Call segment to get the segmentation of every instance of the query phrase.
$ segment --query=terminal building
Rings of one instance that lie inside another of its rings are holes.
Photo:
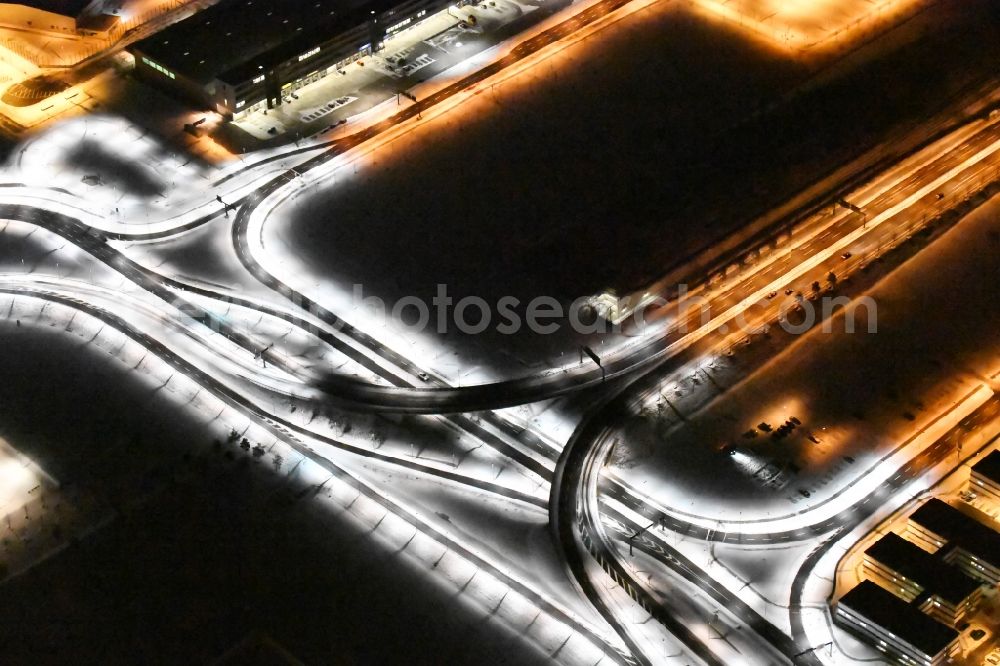
[[[879,649],[899,662],[908,666],[936,666],[947,663],[959,650],[959,632],[941,623],[874,583],[866,579],[846,594],[836,603],[834,618],[836,622],[852,632],[865,638]]]
[[[976,463],[971,469],[970,482],[970,490],[995,502],[1000,502],[1000,450],[995,450]]]
[[[878,583],[897,596],[943,623],[954,626],[975,607],[982,595],[982,583],[970,577],[938,556],[931,554],[896,534],[889,532],[864,552],[863,569],[868,579]]]
[[[913,541],[942,556],[944,561],[953,564],[972,577],[992,585],[1000,584],[1000,533],[939,499],[933,498],[924,503],[909,517],[907,532]]]
[[[253,111],[275,107],[300,87],[324,77],[381,48],[384,39],[455,3],[441,0],[229,0],[224,0],[130,47],[139,76],[233,120]]]

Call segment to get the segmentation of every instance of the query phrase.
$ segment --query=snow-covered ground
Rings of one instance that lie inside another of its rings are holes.
[[[107,649],[111,610],[98,611],[101,596],[129,598],[137,586],[161,610],[152,621],[165,643],[155,648],[184,661],[202,660],[225,649],[257,622],[298,653],[329,654],[329,631],[307,635],[270,615],[289,618],[280,608],[296,607],[309,616],[300,626],[345,623],[362,606],[366,618],[381,607],[384,620],[347,633],[333,632],[359,660],[372,659],[404,634],[411,643],[414,662],[439,663],[440,655],[479,652],[490,662],[505,654],[517,663],[533,663],[549,654],[566,663],[595,663],[605,649],[536,607],[537,602],[510,586],[516,580],[529,584],[540,573],[528,562],[540,551],[506,551],[519,562],[507,567],[476,542],[481,538],[429,517],[438,526],[415,529],[412,520],[420,515],[405,492],[387,492],[333,473],[320,456],[301,454],[106,326],[64,306],[18,296],[1,299],[0,339],[7,382],[2,386],[2,415],[8,436],[23,443],[24,453],[101,495],[121,512],[120,519],[87,539],[89,556],[51,560],[7,586],[0,616],[31,617],[30,625],[39,631],[68,631],[64,643],[83,655]],[[183,628],[169,619],[210,610],[218,618],[178,643],[169,637]],[[291,530],[280,547],[258,526],[239,536],[220,525],[264,520]],[[25,604],[19,600],[52,584],[73,592],[74,604]],[[111,653],[128,662],[149,639],[145,633],[127,633],[117,639]],[[274,583],[265,594],[245,596],[245,606],[232,606],[234,583],[251,587],[268,578]],[[202,584],[186,596],[174,597],[178,574],[198,571]],[[538,530],[538,518],[518,508],[511,518],[514,532]],[[234,430],[262,447],[259,455],[239,450],[235,442],[217,446]],[[557,609],[579,607],[587,624],[587,610],[563,582]],[[273,506],[276,494],[305,504],[306,511],[289,514]],[[321,572],[327,562],[337,562],[331,571],[352,571],[352,579],[333,581]],[[436,619],[418,636],[402,629],[419,617]],[[254,462],[256,480],[240,479],[238,457]],[[542,588],[550,587],[558,570],[549,552]],[[227,552],[238,553],[244,564],[234,579]],[[472,625],[482,636],[476,646],[466,643]],[[341,601],[332,608],[321,599],[332,594]],[[392,567],[371,566],[392,556]],[[315,580],[299,579],[302,571],[313,571]],[[224,611],[211,599],[223,600],[233,611]],[[470,560],[466,549],[482,558],[479,565]],[[164,548],[174,553],[162,561]]]
[[[456,302],[464,296],[479,296],[494,305],[504,295],[526,301],[544,295],[566,304],[576,298],[595,294],[614,283],[632,283],[652,270],[637,248],[656,239],[675,248],[677,259],[696,241],[697,229],[664,226],[662,211],[669,209],[654,175],[664,157],[679,149],[676,143],[714,132],[753,98],[784,89],[799,73],[796,66],[731,35],[719,37],[717,25],[692,19],[668,3],[658,3],[623,19],[614,26],[550,56],[540,64],[487,89],[458,108],[341,167],[313,196],[296,196],[293,204],[279,207],[264,226],[263,248],[287,262],[285,272],[312,287],[308,293],[322,303],[349,302],[354,283],[362,286],[365,295],[383,298],[389,309],[408,296],[431,302],[438,284],[445,284]],[[452,326],[444,335],[410,336],[437,349],[433,368],[456,380],[458,368],[478,368],[473,379],[515,375],[567,361],[582,342],[600,348],[600,337],[574,334],[565,324],[557,335],[504,335],[491,329],[480,335],[463,335]],[[642,213],[622,217],[639,200]],[[574,172],[572,180],[559,175],[569,164]],[[684,90],[683,101],[662,91]],[[712,77],[704,76],[711,61]],[[680,64],[698,62],[697,69]]]
[[[868,472],[887,454],[933,424],[1000,367],[1000,313],[995,306],[995,289],[985,277],[996,272],[998,220],[995,202],[969,217],[867,293],[877,302],[877,333],[870,333],[861,325],[853,334],[836,325],[830,335],[817,330],[801,338],[680,427],[657,427],[661,419],[655,413],[636,417],[624,428],[623,441],[635,455],[618,474],[665,506],[711,521],[770,520],[824,503]],[[775,429],[793,417],[801,422],[788,436],[776,439],[758,427],[764,422]]]
[[[416,662],[600,663],[619,641],[580,596],[559,562],[545,526],[546,484],[438,417],[389,419],[300,406],[273,395],[296,381],[219,336],[186,327],[173,312],[53,235],[11,222],[0,241],[7,286],[72,294],[128,320],[208,372],[258,380],[240,388],[246,401],[274,416],[256,422],[101,321],[31,296],[0,296],[0,341],[9,384],[0,389],[0,417],[33,457],[106,498],[120,519],[83,544],[81,558],[55,559],[6,590],[0,621],[32,627],[27,646],[45,639],[57,660],[72,648],[85,662],[96,647],[113,644],[113,660],[136,661],[151,634],[166,661],[207,662],[251,630],[268,632],[308,661],[325,661],[335,652],[363,662],[378,662],[407,642]],[[594,34],[485,89],[460,107],[367,152],[340,160],[318,195],[307,177],[296,182],[302,192],[250,239],[309,295],[456,384],[524,374],[612,342],[597,335],[416,335],[374,328],[359,307],[343,306],[354,282],[391,305],[415,295],[429,302],[442,282],[454,299],[551,296],[562,304],[614,284],[642,282],[704,241],[704,229],[672,220],[673,196],[661,189],[663,161],[676,176],[702,141],[802,80],[802,68],[662,2],[640,4],[615,30]],[[9,190],[12,203],[47,203],[99,228],[153,231],[213,213],[235,200],[295,160],[282,160],[243,175],[198,164],[114,118],[77,120],[24,146],[5,175],[31,184]],[[191,284],[280,305],[280,300],[248,277],[233,256],[229,224],[220,220],[160,245],[116,243],[139,262]],[[749,420],[794,412],[819,433],[825,423],[841,423],[850,401],[805,383],[789,398],[785,386],[837,355],[870,364],[834,372],[845,386],[867,377],[878,365],[844,342],[828,354],[792,349],[793,371],[756,386],[776,411]],[[889,435],[874,432],[886,413],[875,413],[856,426],[796,450],[814,500],[841,481],[836,475],[869,463],[864,453],[913,426],[892,421]],[[322,363],[370,380],[364,369],[279,320],[200,296],[192,299],[293,363]],[[766,617],[784,580],[766,577],[751,556],[712,551],[726,585],[755,592]],[[603,593],[640,639],[666,660],[676,657],[677,642],[602,577]],[[556,448],[573,428],[573,411],[546,404],[506,411],[512,419],[543,430]],[[981,362],[983,321],[995,328],[987,299],[986,315],[964,322],[968,345],[939,359],[940,378]],[[902,371],[893,376],[921,401],[906,408],[930,414],[971,380],[917,384]],[[729,470],[736,499],[771,509],[752,484]],[[683,493],[715,506],[725,503],[706,485]],[[699,607],[697,631],[710,640],[717,621]],[[110,636],[136,606],[140,629]],[[932,326],[927,341],[937,349],[945,334]],[[895,353],[896,338],[869,355]],[[50,597],[54,603],[26,605],[24,599]],[[216,187],[223,174],[234,175],[223,191]],[[756,409],[748,400],[726,409]]]
[[[869,477],[887,478],[906,462],[893,458],[874,464],[895,448],[907,460],[961,420],[967,408],[952,409],[954,400],[973,391],[979,400],[990,396],[1000,375],[1000,321],[989,276],[996,274],[1000,243],[1000,197],[987,203],[881,280],[868,292],[878,303],[878,333],[811,333],[792,345],[738,385],[660,439],[655,433],[655,414],[640,418],[623,434],[624,451],[643,450],[613,473],[650,495],[658,506],[718,532],[778,533],[825,521],[822,507],[847,497]],[[803,625],[808,644],[825,646],[816,655],[825,663],[845,663],[875,658],[877,652],[833,626],[826,602],[836,581],[849,585],[852,572],[839,569],[837,564],[859,539],[899,508],[927,496],[928,489],[996,434],[995,422],[964,440],[964,454],[950,455],[900,491],[872,508],[873,514],[850,532],[823,531],[762,545],[705,542],[652,526],[656,533],[783,631],[790,631],[789,608],[793,579],[807,573],[801,599]],[[769,489],[750,476],[749,459],[779,460],[783,457],[799,461],[799,472],[786,474],[786,490]],[[794,413],[803,424],[780,442],[763,435],[748,440],[740,435],[764,419],[776,424]],[[957,481],[931,490],[934,495],[959,493],[969,470],[960,464]],[[737,441],[745,459],[718,450],[719,441]],[[801,569],[817,547],[823,555],[807,569]],[[787,492],[788,488],[810,488],[810,498]],[[633,448],[629,438],[642,437],[646,445]],[[922,430],[926,433],[902,449],[910,437]],[[800,430],[816,435],[820,443],[812,443]],[[654,575],[669,585],[669,571]]]

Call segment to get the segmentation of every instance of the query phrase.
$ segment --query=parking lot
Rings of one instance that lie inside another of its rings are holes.
[[[286,140],[290,134],[294,139],[310,136],[336,126],[491,46],[504,37],[502,28],[517,19],[537,11],[540,6],[504,0],[487,0],[480,5],[442,11],[394,34],[376,54],[362,56],[324,76],[292,86],[287,90],[280,106],[269,110],[262,101],[232,124],[257,141]],[[542,18],[551,12],[540,12],[537,17]]]

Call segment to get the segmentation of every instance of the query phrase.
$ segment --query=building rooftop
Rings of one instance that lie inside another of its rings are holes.
[[[953,604],[960,604],[979,587],[980,583],[938,557],[929,553],[891,531],[865,550],[865,555],[923,587],[926,593],[934,594]]]
[[[396,4],[395,0],[264,0],[222,0],[216,4],[134,45],[136,49],[165,67],[203,84],[215,79],[235,84],[251,78],[255,72],[269,69],[362,22],[370,11],[382,12]]]
[[[988,455],[977,462],[972,468],[973,472],[977,473],[985,478],[1000,485],[1000,450],[994,450]]]
[[[927,655],[933,656],[941,652],[958,636],[958,632],[933,619],[916,608],[870,581],[863,581],[840,599],[837,605],[845,607],[866,618]]]
[[[983,523],[967,515],[938,498],[932,498],[919,507],[908,519],[914,523],[945,538],[950,546],[958,546],[975,557],[994,566],[1000,565],[1000,533]]]

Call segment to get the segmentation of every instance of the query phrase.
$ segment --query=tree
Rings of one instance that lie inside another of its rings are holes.
[[[838,278],[836,274],[832,271],[827,275],[827,280],[831,287],[831,288],[835,288],[838,282]]]

